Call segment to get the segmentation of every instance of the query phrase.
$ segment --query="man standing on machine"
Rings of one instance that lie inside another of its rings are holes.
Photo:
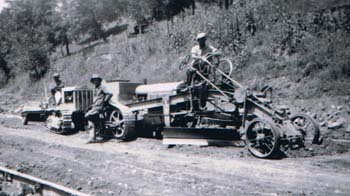
[[[198,45],[195,45],[192,49],[191,51],[192,57],[200,56],[204,57],[209,54],[214,52],[219,51],[216,48],[206,43],[207,37],[206,33],[199,33],[196,38],[196,40],[198,43]]]
[[[204,66],[197,62],[196,61],[196,57],[205,57],[209,54],[217,52],[218,50],[212,46],[206,43],[207,37],[206,33],[199,33],[196,38],[196,41],[199,43],[193,47],[191,51],[191,55],[193,59],[192,65],[195,69],[199,70],[199,66]],[[200,101],[200,102],[199,106],[201,110],[205,110],[205,108],[207,97],[208,89],[206,85],[201,85],[198,90],[198,94]],[[188,69],[187,74],[187,86],[189,86],[193,85],[193,80],[203,80],[203,78],[197,78],[195,75],[195,71],[191,69]],[[206,73],[201,73],[204,77],[208,78],[208,74]]]
[[[209,45],[206,43],[207,37],[206,33],[199,33],[196,38],[196,40],[198,43],[198,45],[195,45],[193,48],[192,46],[191,55],[193,59],[194,59],[192,63],[194,67],[200,66],[201,65],[196,65],[195,58],[198,57],[206,57],[208,54],[213,53],[218,51],[217,49],[210,45]],[[190,69],[187,72],[187,85],[190,86],[192,82],[194,74],[194,71]]]

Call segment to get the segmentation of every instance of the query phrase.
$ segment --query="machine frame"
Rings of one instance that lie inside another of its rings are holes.
[[[187,87],[186,91],[186,84],[181,83],[177,85],[164,83],[163,91],[169,91],[160,93],[158,98],[154,95],[150,98],[149,94],[153,94],[158,90],[149,85],[140,85],[135,89],[136,93],[140,87],[149,91],[147,96],[141,95],[142,99],[133,102],[125,103],[118,101],[111,105],[113,113],[108,119],[106,124],[115,131],[117,138],[125,140],[134,138],[142,134],[144,130],[152,130],[152,136],[163,138],[165,144],[193,144],[193,140],[208,141],[196,143],[200,145],[208,145],[210,140],[244,140],[249,151],[255,156],[261,158],[269,158],[275,156],[277,151],[303,147],[306,142],[318,143],[319,137],[319,128],[317,123],[311,118],[303,114],[290,115],[288,108],[277,108],[272,105],[272,88],[268,87],[257,93],[245,88],[231,77],[232,67],[228,73],[217,64],[212,64],[209,59],[217,54],[211,54],[206,57],[189,58],[187,55],[180,64],[180,71],[185,68],[195,74],[198,81],[193,80]],[[236,99],[237,91],[241,91],[244,96],[241,100]],[[211,107],[200,107],[204,95],[205,102]],[[206,66],[207,73],[203,72],[202,66]],[[219,104],[226,104],[230,107],[220,107]],[[111,116],[115,117],[119,120],[113,120]],[[135,95],[139,97],[140,93]]]

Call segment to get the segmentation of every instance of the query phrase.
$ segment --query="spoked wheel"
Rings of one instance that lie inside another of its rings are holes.
[[[319,143],[320,131],[319,126],[310,116],[303,114],[295,114],[291,116],[291,120],[294,126],[302,133],[304,141],[304,143],[309,144],[317,144]]]
[[[199,60],[197,65],[195,65],[196,69],[203,75],[205,76],[209,76],[211,72],[212,67],[211,69],[210,65],[207,64],[207,62]]]
[[[227,77],[221,74],[223,73],[228,76],[231,77],[231,75],[233,71],[233,65],[231,61],[227,59],[222,59],[218,65],[215,75],[216,75],[216,83],[224,85],[224,84],[228,85],[230,83]]]
[[[268,158],[272,156],[275,152],[279,150],[279,139],[280,137],[279,132],[276,127],[275,127],[270,123],[266,121],[260,119],[256,119],[251,122],[248,126],[246,130],[246,144],[250,153],[259,158]]]
[[[120,111],[116,110],[115,110],[111,112],[109,119],[110,123],[112,123],[115,127],[112,131],[112,133],[116,139],[126,141],[126,140],[130,140],[136,138],[135,126],[135,122],[130,120],[125,120],[123,117],[123,116]]]
[[[231,61],[227,59],[224,59],[220,60],[220,62],[217,68],[218,69],[222,71],[224,73],[229,76],[231,76],[231,75],[233,71],[233,65]]]
[[[118,111],[113,111],[110,116],[110,122],[111,122],[117,127],[115,128],[114,128],[112,132],[115,137],[117,138],[121,138],[124,134],[125,130],[125,126],[123,118],[120,112]]]
[[[187,56],[183,57],[181,61],[179,66],[179,70],[182,70],[189,66],[191,59],[191,55],[185,55]]]

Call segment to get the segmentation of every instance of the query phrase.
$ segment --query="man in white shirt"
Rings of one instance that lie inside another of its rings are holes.
[[[195,57],[203,57],[205,58],[208,54],[217,52],[218,50],[212,46],[207,44],[206,41],[206,33],[199,33],[196,38],[196,40],[198,43],[198,45],[194,46],[191,51],[191,53],[193,60],[192,65],[195,69],[200,70],[202,70],[201,73],[204,77],[208,78],[209,74],[209,72],[203,71],[205,69],[201,69],[200,66],[203,66],[200,62],[196,61]],[[208,95],[208,86],[206,85],[200,85],[199,89],[198,90],[198,96],[200,100],[199,103],[199,109],[201,110],[205,110],[206,108],[206,103]],[[187,85],[189,86],[193,85],[191,80],[203,80],[197,75],[196,77],[195,72],[195,71],[191,69],[188,69],[187,74]],[[184,91],[185,91],[189,90],[188,89],[187,87]],[[193,108],[190,109],[193,110]]]
[[[198,45],[194,46],[191,51],[192,57],[200,56],[204,57],[210,53],[216,52],[217,50],[217,49],[210,45],[207,45],[206,42],[206,37],[207,37],[206,33],[199,33],[196,38],[196,40],[198,43]]]
[[[207,36],[206,33],[199,33],[196,38],[196,40],[198,43],[198,45],[193,46],[191,52],[192,58],[201,57],[206,57],[208,54],[217,52],[219,50],[208,44],[207,45],[206,40]],[[194,71],[189,69],[187,73],[187,85],[190,86],[191,84],[194,73]],[[196,66],[195,58],[192,63],[192,66],[196,68],[198,68],[198,62]],[[203,74],[206,76],[203,72],[202,74]]]

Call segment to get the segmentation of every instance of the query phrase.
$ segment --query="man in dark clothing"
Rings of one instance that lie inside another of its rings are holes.
[[[99,130],[99,132],[102,128],[100,117],[100,113],[104,112],[103,111],[103,108],[106,106],[113,95],[106,87],[106,86],[102,85],[102,79],[99,75],[95,74],[91,77],[91,82],[95,87],[95,89],[94,100],[90,110],[85,114],[85,118],[91,122],[92,122],[93,126],[93,127],[89,134],[89,138],[88,143],[92,143],[96,141],[96,131]]]

